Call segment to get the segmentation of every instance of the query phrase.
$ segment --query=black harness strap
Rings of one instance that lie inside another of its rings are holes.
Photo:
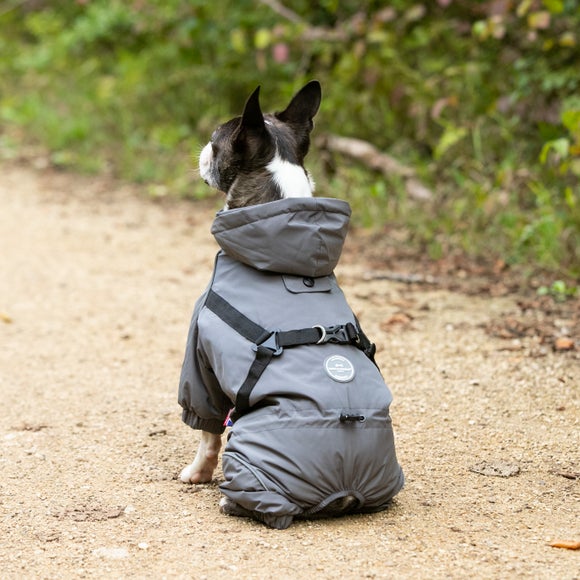
[[[239,334],[254,344],[260,344],[270,336],[271,332],[256,324],[235,308],[228,302],[212,290],[210,289],[205,305],[221,319],[234,329]]]
[[[255,345],[256,356],[236,397],[235,410],[231,418],[235,420],[250,410],[250,396],[253,389],[273,357],[281,355],[284,348],[305,345],[312,345],[329,343],[340,344],[351,344],[363,351],[368,358],[374,363],[374,355],[376,348],[362,331],[358,322],[355,317],[356,324],[349,323],[327,327],[320,325],[308,328],[286,331],[268,331],[248,318],[210,288],[205,304],[210,310],[239,334]]]
[[[315,344],[321,339],[321,334],[318,328],[307,328],[307,329],[284,331],[278,332],[278,344],[282,347],[287,347],[303,345]]]
[[[258,345],[255,359],[251,366],[247,376],[244,382],[240,388],[236,397],[235,411],[232,415],[233,422],[240,416],[246,413],[250,408],[250,394],[273,357],[274,353],[270,348]]]

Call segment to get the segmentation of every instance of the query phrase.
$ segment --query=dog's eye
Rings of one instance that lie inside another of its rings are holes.
[[[219,150],[218,146],[215,143],[211,142],[211,146],[213,155],[215,156],[218,154]]]

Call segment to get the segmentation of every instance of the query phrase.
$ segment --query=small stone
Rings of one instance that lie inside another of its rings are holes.
[[[106,559],[116,560],[128,558],[129,554],[127,548],[106,548],[104,547],[93,550],[93,555]]]

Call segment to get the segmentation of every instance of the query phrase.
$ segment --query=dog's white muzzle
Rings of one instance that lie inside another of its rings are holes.
[[[200,174],[201,178],[205,181],[205,183],[213,187],[216,187],[211,178],[211,165],[213,158],[213,153],[211,143],[208,143],[203,149],[200,155],[199,160],[199,166]]]

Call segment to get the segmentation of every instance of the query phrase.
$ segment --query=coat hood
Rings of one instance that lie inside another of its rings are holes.
[[[259,270],[313,277],[329,275],[338,263],[346,236],[351,212],[349,204],[342,200],[326,198],[289,198],[268,203],[218,212],[211,231],[223,251],[231,257]]]

